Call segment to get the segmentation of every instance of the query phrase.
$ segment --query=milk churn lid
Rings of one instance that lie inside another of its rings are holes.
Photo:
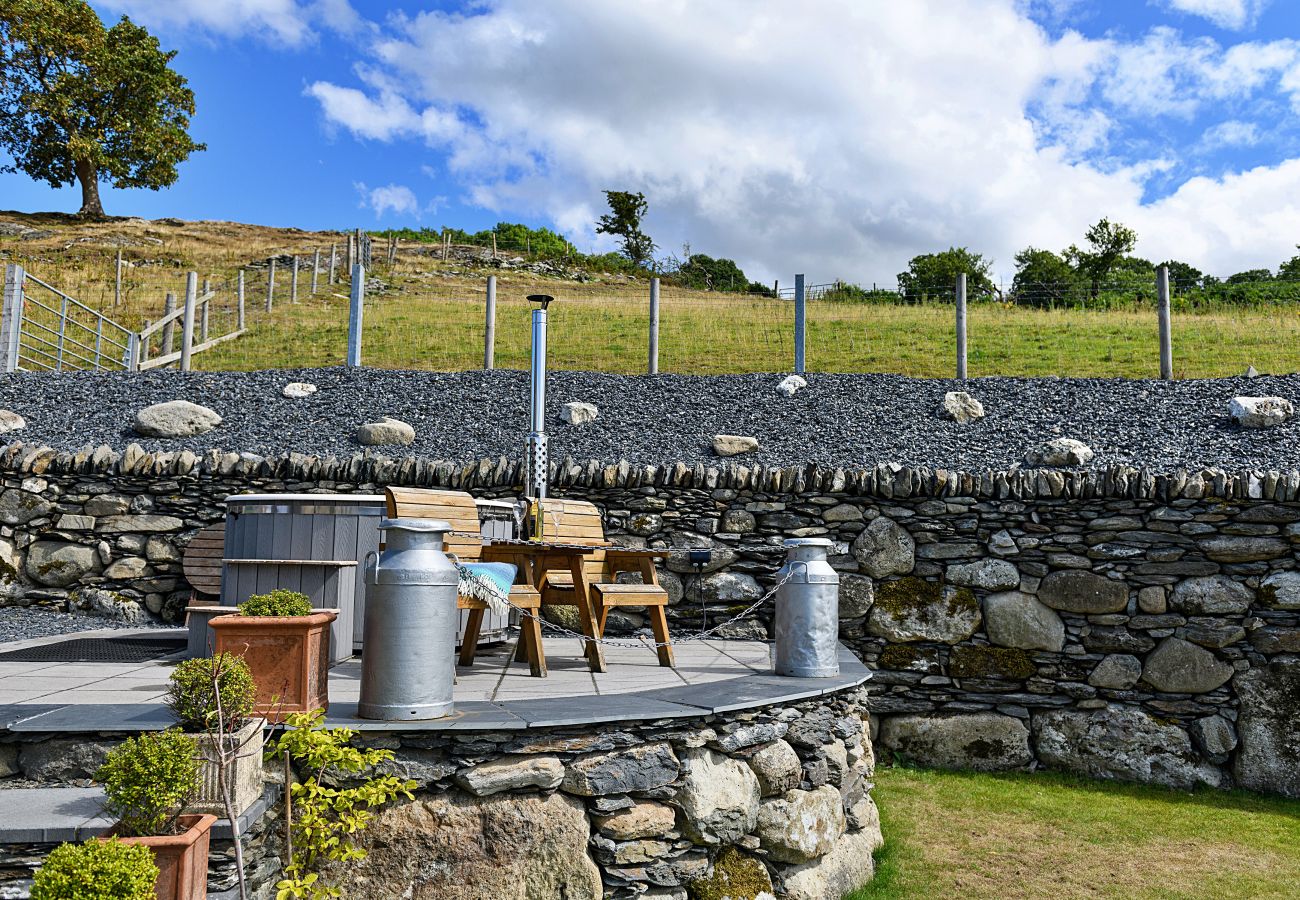
[[[832,540],[824,538],[791,538],[783,541],[784,548],[809,547],[824,547],[829,548],[835,546]]]
[[[445,520],[441,520],[414,518],[386,518],[380,520],[377,526],[380,530],[400,530],[429,533],[436,532],[448,532],[452,530],[452,524]]]

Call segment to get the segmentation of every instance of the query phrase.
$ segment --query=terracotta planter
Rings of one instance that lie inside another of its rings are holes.
[[[119,837],[123,843],[142,844],[151,849],[160,872],[156,885],[156,897],[160,900],[204,900],[207,896],[207,877],[210,831],[217,818],[209,814],[178,816],[178,822],[185,830],[178,835],[145,837]]]
[[[239,731],[227,737],[228,743],[238,754],[233,762],[229,776],[236,816],[241,814],[262,796],[264,785],[263,762],[265,718],[254,718],[246,723]],[[197,813],[210,813],[222,818],[226,817],[218,773],[216,735],[201,732],[188,734],[198,745],[200,758],[199,771],[200,790],[196,797],[186,805],[187,809]]]
[[[336,610],[321,610],[302,617],[265,617],[230,615],[213,618],[209,624],[216,636],[215,653],[230,652],[244,657],[257,687],[256,715],[272,718],[294,712],[305,712],[326,707],[328,702],[328,670],[330,625],[337,616]]]

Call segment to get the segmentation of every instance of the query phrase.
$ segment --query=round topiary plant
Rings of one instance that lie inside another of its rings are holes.
[[[125,837],[153,836],[176,833],[176,819],[199,790],[199,772],[198,747],[194,739],[174,728],[159,732],[145,733],[125,741],[110,751],[104,764],[95,774],[95,780],[103,785],[106,796],[105,809],[120,821],[115,833]]]
[[[251,595],[249,600],[239,605],[239,613],[245,616],[300,617],[310,615],[312,611],[311,602],[307,595],[299,592],[281,589],[276,589],[267,594]]]
[[[248,666],[243,657],[230,653],[221,653],[209,658],[195,658],[182,661],[172,670],[166,702],[186,731],[218,731],[229,734],[239,731],[253,711],[256,699],[256,687]]]
[[[106,841],[92,840],[82,844],[64,843],[53,849],[35,875],[30,895],[33,900],[155,900],[155,884],[159,874],[151,849],[145,845],[124,843],[112,838]]]

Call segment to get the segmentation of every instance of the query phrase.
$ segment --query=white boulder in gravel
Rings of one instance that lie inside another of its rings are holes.
[[[948,419],[963,424],[983,418],[985,414],[982,404],[966,392],[947,392],[937,412],[940,418]]]
[[[385,416],[379,422],[367,423],[359,426],[356,433],[356,438],[359,443],[366,446],[376,446],[397,445],[406,446],[412,444],[415,438],[415,432],[412,426],[402,421]]]
[[[759,442],[755,437],[719,434],[713,437],[713,449],[718,456],[729,457],[759,450]]]
[[[569,402],[562,405],[560,416],[565,423],[572,425],[582,425],[597,420],[600,411],[596,405],[584,402]]]
[[[315,384],[302,382],[293,382],[285,385],[282,391],[282,395],[287,398],[298,399],[305,398],[317,392],[318,388]]]
[[[1294,406],[1290,401],[1280,397],[1257,397],[1237,396],[1228,401],[1228,415],[1240,427],[1257,429],[1274,427],[1291,419],[1294,414]]]
[[[793,374],[785,377],[776,387],[777,392],[782,394],[787,397],[792,397],[801,389],[807,386],[807,381],[801,375]]]
[[[1045,443],[1029,452],[1026,457],[1026,463],[1031,466],[1052,467],[1064,467],[1085,465],[1094,459],[1095,454],[1092,449],[1082,442],[1071,438],[1056,438]]]
[[[0,410],[0,433],[7,433],[12,431],[24,429],[27,426],[25,420],[19,414],[6,410]]]
[[[133,429],[140,435],[159,438],[177,438],[205,434],[222,423],[222,417],[210,408],[184,400],[174,400],[149,406],[137,412]]]

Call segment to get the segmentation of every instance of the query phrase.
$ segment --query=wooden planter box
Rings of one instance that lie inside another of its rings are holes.
[[[145,837],[119,837],[122,842],[148,846],[152,851],[160,872],[156,885],[156,900],[204,900],[207,896],[207,877],[210,831],[217,818],[210,814],[180,815],[178,822],[185,830],[177,835]]]
[[[243,616],[236,614],[213,618],[209,624],[216,636],[215,653],[229,652],[245,658],[257,688],[257,699],[254,714],[276,721],[286,713],[313,711],[327,706],[330,626],[337,616],[336,610],[318,610],[307,616],[297,617]]]
[[[235,814],[240,815],[262,796],[264,786],[263,763],[265,718],[253,718],[236,733],[227,736],[227,744],[237,749],[238,757],[234,760],[229,776]],[[194,799],[185,808],[197,813],[209,813],[225,819],[226,813],[218,774],[216,734],[201,733],[188,733],[197,743],[200,757],[199,772],[200,790]]]

